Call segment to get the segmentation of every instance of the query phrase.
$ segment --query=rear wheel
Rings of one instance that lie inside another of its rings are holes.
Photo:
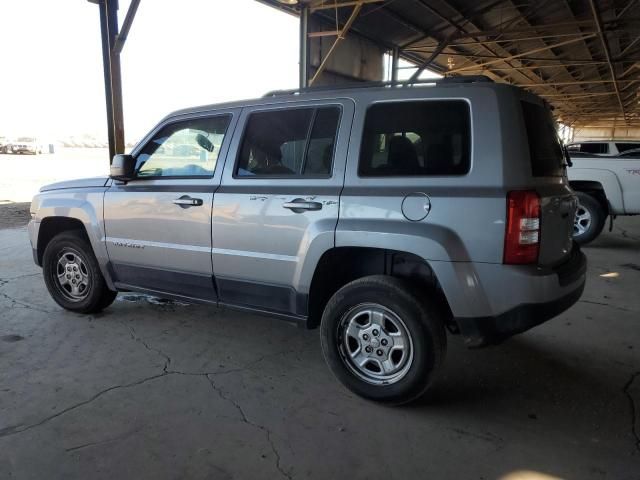
[[[46,286],[53,299],[63,308],[80,313],[94,313],[100,311],[110,305],[118,294],[108,288],[91,247],[87,241],[81,234],[74,232],[64,232],[54,237],[46,247],[43,257],[43,270]]]
[[[414,293],[411,284],[397,278],[381,275],[375,275],[356,280],[343,287],[331,298],[326,307],[321,321],[321,339],[323,354],[327,363],[334,374],[345,386],[360,396],[377,401],[394,404],[406,403],[421,396],[431,384],[444,358],[446,347],[446,338],[443,317],[428,298],[424,300]]]
[[[604,227],[606,220],[606,213],[598,200],[589,194],[582,192],[577,192],[578,204],[574,221],[573,237],[576,242],[582,245],[586,244],[594,240],[601,232]]]

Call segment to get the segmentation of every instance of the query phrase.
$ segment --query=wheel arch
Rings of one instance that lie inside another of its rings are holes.
[[[606,212],[613,214],[624,214],[624,204],[621,186],[615,173],[611,171],[602,169],[589,169],[581,168],[574,171],[570,171],[570,185],[573,190],[583,192],[594,196],[602,205]]]
[[[71,231],[76,232],[90,242],[84,223],[80,219],[61,216],[50,216],[41,220],[38,233],[37,246],[37,254],[38,264],[42,266],[42,261],[45,249],[52,239],[58,234]]]
[[[410,280],[421,291],[426,291],[441,304],[446,314],[447,326],[456,330],[449,305],[434,270],[426,260],[412,253],[384,248],[343,246],[329,249],[324,252],[317,263],[310,285],[308,299],[308,316],[307,327],[312,328],[318,327],[325,306],[334,293],[349,282],[371,275],[382,274]]]
[[[108,268],[108,256],[104,240],[104,224],[102,215],[104,191],[100,190],[87,189],[87,192],[70,192],[66,190],[64,194],[40,195],[35,197],[31,208],[36,212],[37,238],[32,240],[35,245],[38,264],[42,263],[42,256],[47,245],[56,234],[66,231],[79,231],[89,243],[97,260],[104,278],[109,288],[115,290]],[[70,198],[71,193],[75,194],[75,198]]]

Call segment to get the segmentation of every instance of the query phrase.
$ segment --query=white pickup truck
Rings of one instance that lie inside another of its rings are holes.
[[[568,168],[568,175],[571,186],[577,194],[579,203],[574,224],[574,239],[581,244],[585,244],[595,239],[601,232],[609,215],[613,218],[619,215],[635,215],[640,214],[640,148],[626,151],[616,156],[608,156],[584,153],[579,153],[569,150],[572,166]]]

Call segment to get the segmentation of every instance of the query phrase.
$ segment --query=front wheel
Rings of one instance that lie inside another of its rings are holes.
[[[584,245],[594,240],[601,232],[604,227],[606,220],[606,213],[598,200],[591,195],[583,192],[575,192],[578,199],[578,205],[574,221],[573,239],[579,244]]]
[[[100,311],[110,305],[118,294],[108,288],[91,247],[87,240],[81,234],[74,232],[64,232],[54,237],[46,247],[43,257],[43,273],[47,288],[53,299],[62,307],[68,310],[80,313],[94,313]]]
[[[443,360],[446,349],[446,336],[443,317],[429,299],[418,298],[411,284],[401,279],[382,275],[375,275],[356,280],[342,287],[328,302],[321,321],[321,341],[324,358],[335,376],[348,388],[358,395],[376,401],[393,404],[407,403],[421,396],[431,384]]]

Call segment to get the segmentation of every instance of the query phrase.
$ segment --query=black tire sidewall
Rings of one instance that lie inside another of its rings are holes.
[[[579,244],[583,245],[595,240],[601,232],[606,221],[606,213],[596,198],[590,195],[582,192],[577,192],[576,195],[578,198],[579,204],[589,212],[591,216],[591,224],[584,234],[580,235],[574,235],[573,238]]]
[[[43,254],[43,272],[45,283],[50,294],[56,303],[65,309],[81,313],[89,313],[98,311],[109,305],[115,297],[115,293],[108,290],[96,259],[89,243],[79,234],[69,232],[59,234],[50,241]],[[72,248],[80,254],[87,267],[90,278],[89,294],[82,301],[74,302],[64,297],[59,290],[56,277],[56,271],[59,252],[65,248]],[[109,302],[107,297],[111,297]]]
[[[358,395],[373,400],[390,404],[399,404],[408,402],[422,395],[430,384],[439,366],[444,351],[443,338],[445,338],[444,329],[416,296],[411,294],[409,286],[394,277],[373,276],[350,283],[338,291],[327,304],[321,323],[321,339],[323,355],[332,372],[341,382]],[[338,327],[340,321],[349,309],[361,303],[376,303],[382,305],[397,314],[403,321],[411,336],[413,347],[413,361],[409,370],[403,378],[395,383],[384,385],[369,384],[354,374],[345,364],[339,352]],[[442,332],[434,331],[441,327]]]

